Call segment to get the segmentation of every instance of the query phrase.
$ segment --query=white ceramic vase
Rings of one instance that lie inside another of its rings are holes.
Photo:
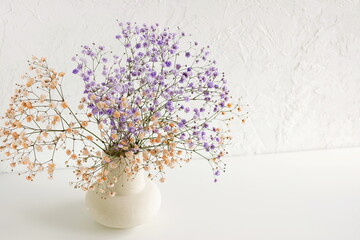
[[[145,176],[143,171],[139,171],[133,180],[128,180],[125,174],[120,175],[112,190],[116,192],[116,196],[112,197],[102,198],[101,194],[97,194],[96,191],[88,191],[86,194],[86,205],[88,208],[90,213],[95,221],[107,227],[114,228],[130,228],[138,226],[146,222],[155,216],[160,208],[161,200],[160,192],[156,184]],[[112,171],[109,173],[109,177],[123,171],[123,166],[120,165],[116,171]]]

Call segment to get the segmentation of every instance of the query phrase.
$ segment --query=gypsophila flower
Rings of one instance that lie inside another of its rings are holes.
[[[130,179],[134,178],[139,171],[147,171],[150,179],[158,178],[161,182],[165,182],[165,168],[173,168],[189,161],[194,157],[200,157],[208,161],[215,177],[225,170],[225,165],[222,160],[227,153],[226,146],[231,138],[228,131],[229,121],[234,119],[234,115],[246,120],[239,103],[232,103],[224,73],[219,72],[215,60],[209,60],[209,46],[200,48],[197,42],[192,43],[187,41],[188,35],[178,29],[175,33],[168,28],[160,28],[158,24],[152,25],[129,23],[119,23],[119,30],[114,39],[123,47],[123,52],[110,51],[107,47],[94,44],[82,46],[80,52],[72,58],[74,65],[72,72],[84,82],[83,96],[78,106],[79,112],[75,113],[65,100],[61,86],[64,73],[57,73],[48,67],[45,59],[34,58],[29,68],[36,72],[35,76],[26,75],[26,83],[19,86],[5,117],[5,125],[0,132],[1,136],[5,138],[1,147],[13,167],[20,163],[28,166],[27,179],[32,180],[37,172],[45,168],[52,177],[55,168],[54,155],[57,150],[64,149],[68,158],[66,165],[75,167],[76,180],[73,185],[84,190],[95,190],[113,197],[116,193],[111,188],[116,183],[114,179],[108,177],[109,169],[115,169],[122,162],[125,166],[123,173]],[[42,163],[36,156],[36,152],[44,151],[47,147],[53,151],[52,158]],[[74,147],[77,142],[81,143],[81,149]],[[35,153],[35,160],[30,160],[31,153]]]

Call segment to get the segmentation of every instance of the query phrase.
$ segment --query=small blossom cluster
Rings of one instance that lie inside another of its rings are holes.
[[[19,166],[24,166],[26,170],[18,174],[25,174],[27,180],[32,181],[38,172],[46,171],[52,179],[56,165],[54,163],[56,153],[63,149],[69,157],[66,161],[67,166],[76,166],[75,175],[85,181],[81,187],[84,191],[88,189],[103,178],[102,174],[97,174],[95,168],[84,165],[98,162],[103,160],[102,151],[106,150],[101,146],[104,142],[95,134],[87,128],[92,119],[92,113],[82,114],[74,113],[65,100],[62,85],[63,78],[65,74],[64,72],[57,72],[53,69],[49,67],[45,58],[41,58],[33,57],[29,64],[30,73],[23,75],[23,84],[18,84],[5,115],[1,118],[3,127],[0,128],[0,136],[2,139],[2,144],[0,144],[0,151],[4,152],[5,158],[0,161],[9,161],[12,170]],[[42,154],[45,150],[50,151],[50,154]]]
[[[81,52],[71,59],[76,63],[72,73],[81,78],[84,83],[84,94],[76,112],[72,110],[65,101],[61,86],[63,73],[58,73],[47,67],[45,59],[34,58],[30,66],[36,73],[36,77],[26,76],[26,82],[17,89],[5,117],[5,127],[1,129],[1,136],[5,137],[4,144],[0,149],[4,150],[13,167],[20,163],[28,165],[28,178],[32,179],[38,171],[47,168],[51,176],[55,167],[53,157],[57,149],[64,148],[69,158],[66,162],[68,166],[74,166],[77,180],[73,185],[84,190],[95,190],[113,197],[116,193],[111,189],[120,176],[110,177],[109,172],[122,166],[122,174],[131,180],[141,171],[146,171],[149,178],[158,178],[161,182],[165,181],[166,168],[173,168],[189,161],[194,157],[200,157],[208,161],[212,169],[215,182],[225,166],[222,160],[227,153],[226,147],[230,139],[229,132],[229,122],[238,116],[244,123],[246,114],[242,114],[239,103],[233,104],[224,74],[219,71],[214,60],[209,59],[209,47],[199,47],[198,43],[185,41],[188,36],[179,29],[173,32],[156,24],[150,26],[133,23],[119,23],[120,30],[114,39],[124,51],[120,53],[115,53],[102,46],[94,44],[82,46]],[[52,158],[41,163],[36,156],[45,147],[53,151]],[[78,151],[74,147],[78,141],[82,144]],[[31,154],[35,156],[34,160],[30,160]]]
[[[119,23],[120,31],[114,38],[124,50],[121,54],[115,53],[104,46],[94,44],[82,46],[82,51],[72,59],[76,64],[72,72],[83,80],[85,85],[84,93],[86,97],[84,101],[97,123],[103,139],[107,142],[106,152],[109,156],[130,155],[141,153],[144,157],[142,164],[135,164],[136,169],[143,169],[149,172],[149,178],[160,176],[160,180],[164,182],[164,169],[168,167],[172,168],[184,161],[188,161],[195,155],[206,159],[210,164],[216,178],[225,167],[221,159],[227,154],[225,147],[229,139],[228,122],[233,119],[235,115],[242,117],[238,112],[242,110],[238,104],[232,104],[224,74],[219,72],[215,61],[209,59],[209,47],[199,47],[198,42],[191,42],[184,46],[184,41],[188,36],[179,30],[173,33],[167,28],[161,28],[157,25],[138,25],[134,23]],[[135,166],[129,164],[130,170]]]
[[[57,150],[65,146],[65,140],[69,138],[73,138],[80,133],[76,126],[76,122],[69,122],[64,119],[64,115],[69,112],[69,107],[64,98],[61,85],[65,73],[61,72],[57,73],[54,69],[49,68],[45,58],[40,58],[33,57],[32,61],[29,61],[29,67],[32,74],[27,74],[22,77],[24,82],[23,84],[18,84],[9,106],[4,117],[1,118],[3,122],[3,126],[0,130],[0,135],[3,139],[0,151],[4,151],[6,158],[1,161],[10,161],[10,165],[13,169],[18,165],[23,165],[27,168],[25,172],[27,180],[33,180],[37,172],[46,170],[51,178],[55,170],[54,155]],[[48,150],[52,152],[51,157],[47,159],[39,158],[39,156],[44,150]]]

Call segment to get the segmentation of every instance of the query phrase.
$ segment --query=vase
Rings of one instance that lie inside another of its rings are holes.
[[[113,197],[108,197],[104,198],[96,189],[92,191],[87,191],[85,199],[86,205],[89,210],[90,214],[95,221],[107,227],[122,229],[136,227],[146,222],[155,217],[160,207],[161,201],[160,191],[155,183],[145,176],[144,170],[140,170],[133,179],[129,179],[124,173],[125,163],[124,165],[120,159],[119,166],[109,171],[108,177],[115,177],[118,179],[112,189],[117,194]]]

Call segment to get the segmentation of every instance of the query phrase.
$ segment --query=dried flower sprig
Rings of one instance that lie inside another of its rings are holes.
[[[224,74],[218,71],[215,60],[208,60],[208,48],[199,48],[196,41],[185,47],[181,45],[187,36],[179,30],[175,33],[166,28],[161,30],[158,25],[147,26],[128,23],[119,23],[121,33],[115,37],[125,51],[120,55],[105,50],[105,46],[83,46],[81,52],[72,59],[77,63],[72,73],[81,77],[85,84],[84,95],[78,107],[80,112],[75,113],[66,103],[61,85],[64,73],[58,73],[48,67],[45,59],[34,58],[30,65],[31,70],[35,70],[36,76],[25,75],[26,83],[17,89],[5,117],[5,126],[1,131],[1,136],[5,137],[4,144],[0,149],[4,150],[13,168],[18,163],[28,165],[27,178],[31,181],[36,173],[46,167],[51,177],[55,168],[54,157],[55,151],[63,147],[70,158],[66,162],[68,166],[74,166],[77,179],[73,186],[84,190],[93,189],[111,196],[117,194],[111,190],[118,177],[109,178],[109,170],[118,168],[120,164],[125,165],[123,172],[128,179],[132,179],[139,171],[147,171],[149,179],[159,178],[161,182],[165,182],[165,170],[191,160],[194,155],[206,159],[209,163],[217,182],[217,176],[226,169],[222,159],[227,154],[226,145],[231,138],[229,134],[229,123],[236,116],[245,122],[246,114],[242,113],[240,103],[232,103]],[[41,163],[36,155],[46,147],[53,151],[52,158]],[[81,144],[80,148],[74,148],[77,143]]]
[[[101,148],[96,142],[92,141],[95,135],[82,126],[83,120],[81,123],[68,105],[64,98],[62,87],[62,81],[65,74],[63,71],[58,73],[53,69],[49,68],[45,58],[40,59],[33,57],[32,61],[29,61],[29,66],[31,73],[23,76],[25,84],[18,84],[5,115],[2,119],[5,126],[0,129],[0,135],[3,139],[3,145],[0,146],[0,150],[5,152],[6,158],[0,161],[10,161],[10,165],[13,169],[18,165],[25,165],[28,169],[23,172],[28,180],[32,180],[38,172],[46,170],[51,178],[55,168],[54,157],[57,151],[62,148],[65,149],[70,140],[73,147],[75,142],[81,142],[84,146],[94,150],[94,144]],[[71,160],[76,160],[78,157],[74,148],[68,150]],[[50,157],[44,159],[44,156],[38,157],[45,149],[51,151]]]

